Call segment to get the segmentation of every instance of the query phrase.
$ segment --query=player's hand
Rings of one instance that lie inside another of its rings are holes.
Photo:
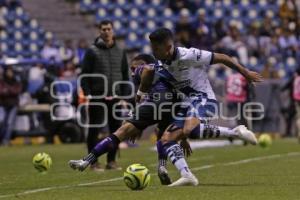
[[[247,80],[249,83],[262,82],[263,80],[262,76],[258,73],[254,71],[249,70],[248,69],[244,75]]]
[[[191,147],[189,143],[186,139],[182,139],[184,140],[181,140],[180,145],[182,148],[185,156],[187,157],[191,156],[192,152],[192,151]]]

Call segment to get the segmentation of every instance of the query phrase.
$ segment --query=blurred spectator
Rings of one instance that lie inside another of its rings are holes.
[[[261,72],[262,77],[265,79],[278,79],[279,77],[279,75],[277,71],[274,67],[276,63],[276,61],[274,57],[272,57],[268,59],[266,64],[264,66],[262,71]]]
[[[193,46],[204,49],[209,50],[211,50],[212,38],[211,28],[210,24],[206,21],[205,10],[201,10],[201,8],[198,12],[198,14],[197,18],[193,24],[193,28],[195,32],[195,35],[191,38],[193,38]]]
[[[177,43],[178,42],[177,46],[191,47],[191,39],[193,31],[192,25],[189,18],[190,17],[189,10],[187,9],[182,9],[180,13],[179,19],[175,27],[176,34],[175,35]]]
[[[290,28],[289,30],[285,30],[281,29],[280,35],[278,39],[279,46],[282,54],[284,57],[289,56],[295,56],[298,49],[299,44],[298,43],[296,36],[293,31],[295,30],[295,24],[293,23],[291,23]]]
[[[66,63],[64,68],[61,74],[61,77],[65,80],[75,80],[77,77],[76,68],[73,62],[71,61],[70,61]]]
[[[86,40],[87,39],[83,39],[83,38],[79,40],[77,49],[76,50],[76,56],[79,61],[78,63],[82,63],[80,62],[82,61],[86,51],[88,47],[88,44]]]
[[[284,19],[288,19],[290,21],[296,21],[297,17],[295,1],[293,0],[285,0],[280,6],[279,11],[279,15],[284,21]]]
[[[63,46],[59,48],[59,56],[63,62],[66,62],[70,60],[74,57],[74,53],[72,44],[72,40],[68,39],[64,41],[64,45]]]
[[[33,95],[34,94],[43,86],[44,82],[44,78],[46,73],[46,69],[44,68],[43,64],[40,63],[35,66],[31,67],[29,71],[28,86],[27,91],[31,94]]]
[[[259,31],[258,26],[257,24],[253,24],[250,26],[250,30],[247,36],[246,37],[246,43],[248,47],[249,56],[253,56],[258,57],[260,56],[259,51],[260,51],[259,38]]]
[[[267,13],[260,27],[260,35],[262,36],[266,36],[270,37],[273,31],[273,17],[272,15]]]
[[[222,39],[219,43],[218,47],[222,50],[227,54],[238,57],[240,62],[245,65],[249,64],[248,63],[248,51],[246,45],[242,40],[240,33],[236,25],[235,24],[231,24],[229,28],[229,34]]]
[[[281,91],[288,91],[288,99],[286,99],[287,105],[281,109],[281,111],[285,120],[286,124],[286,128],[285,130],[284,137],[291,137],[292,135],[292,128],[293,120],[296,114],[296,108],[298,112],[299,105],[297,105],[300,101],[299,91],[300,87],[300,81],[299,77],[300,73],[300,66],[299,66],[294,75],[289,78],[283,86],[282,85]],[[297,135],[300,140],[300,133],[299,135],[300,128],[300,124],[298,121],[299,125],[299,127],[297,124]],[[300,113],[299,111],[297,118],[299,119]]]
[[[295,101],[296,111],[296,121],[297,135],[300,143],[300,65],[299,65],[294,76],[293,85],[293,100]]]
[[[183,9],[186,8],[191,11],[194,12],[197,7],[195,5],[193,1],[189,0],[173,0],[169,1],[169,6],[173,11],[176,15],[177,14]]]
[[[222,39],[222,38],[226,36],[227,30],[227,29],[222,18],[221,18],[215,23],[214,27],[216,39],[216,43],[217,42]]]
[[[4,6],[11,10],[13,10],[17,7],[21,6],[21,4],[20,0],[0,0],[0,7]]]
[[[48,60],[52,60],[56,62],[60,62],[61,60],[59,53],[58,48],[55,47],[52,40],[50,38],[46,43],[41,52],[41,57],[44,59]]]
[[[21,92],[22,88],[22,87],[21,83],[17,79],[12,67],[8,67],[4,72],[4,75],[2,80],[0,80],[0,106],[3,107],[4,113],[4,123],[3,121],[2,126],[0,129],[0,136],[1,140],[0,140],[2,145],[9,145],[13,127],[15,120],[17,112],[19,100],[19,96]]]

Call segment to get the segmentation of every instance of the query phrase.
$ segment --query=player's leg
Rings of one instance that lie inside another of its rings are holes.
[[[299,141],[300,144],[300,102],[295,102],[296,110],[296,126],[297,134]]]
[[[144,104],[140,106],[137,106],[134,112],[132,117],[125,122],[117,131],[107,137],[96,145],[91,152],[91,153],[86,156],[80,160],[73,160],[69,161],[70,168],[77,169],[82,171],[89,165],[94,162],[100,156],[117,148],[120,142],[129,139],[133,139],[139,136],[145,128],[156,123],[154,119],[153,114],[156,108],[150,104]]]
[[[181,174],[181,178],[168,186],[171,186],[192,185],[197,186],[198,182],[197,178],[193,175],[184,157],[184,153],[183,150],[177,142],[179,140],[183,137],[183,131],[182,127],[178,126],[173,123],[167,129],[164,133],[161,140],[162,140],[164,149],[167,153],[168,157],[172,163],[177,169],[180,173]]]
[[[165,151],[164,152],[163,144],[161,140],[162,135],[165,129],[161,129],[162,127],[159,128],[159,126],[155,129],[157,136],[157,140],[156,144],[158,156],[158,166],[157,168],[158,176],[162,185],[167,185],[171,184],[171,180],[168,174],[167,167],[167,161],[168,157]]]
[[[207,100],[206,104],[201,104],[201,102],[193,102],[194,108],[196,109],[189,109],[187,114],[188,116],[185,122],[183,132],[186,137],[190,137],[196,139],[217,138],[221,137],[226,138],[237,138],[250,143],[254,145],[257,144],[257,140],[253,132],[247,129],[244,125],[240,125],[232,129],[227,127],[218,126],[209,124],[208,121],[213,117],[218,115],[218,106],[216,100]],[[201,120],[201,124],[200,122],[199,118]]]
[[[114,104],[116,104],[119,102],[114,100],[115,101],[108,102],[108,109],[110,110],[108,114],[108,121],[109,133],[111,134],[117,131],[117,129],[121,127],[122,123],[122,121],[118,120],[115,117],[114,119],[114,114],[120,117],[121,115],[120,113],[116,112],[115,111],[113,108]],[[110,169],[121,170],[122,168],[117,165],[116,160],[116,156],[119,148],[118,147],[114,149],[113,150],[108,152],[107,155],[107,162],[106,169]],[[121,107],[117,107],[118,110]]]
[[[79,160],[70,160],[69,163],[70,167],[74,169],[79,169],[77,170],[82,171],[86,169],[89,165],[94,163],[97,159],[97,158],[106,153],[112,151],[116,148],[117,148],[120,142],[126,139],[137,137],[141,132],[141,131],[132,124],[130,122],[126,122],[114,133],[110,135],[97,144],[88,155]]]

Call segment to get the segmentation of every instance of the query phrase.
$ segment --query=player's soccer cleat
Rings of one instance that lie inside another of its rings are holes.
[[[237,127],[233,129],[237,134],[237,136],[238,138],[243,140],[244,141],[248,142],[253,145],[256,145],[258,143],[254,133],[248,129],[243,125],[241,125],[237,126]]]
[[[170,177],[169,177],[167,169],[163,166],[160,166],[158,169],[158,176],[162,185],[170,185],[172,183]]]
[[[80,171],[84,171],[89,165],[90,163],[87,161],[85,161],[81,159],[82,160],[71,160],[69,161],[69,165],[72,169],[76,170],[77,169]]]
[[[183,176],[176,181],[169,185],[168,185],[169,187],[184,186],[197,186],[199,183],[198,179],[192,174],[187,175]]]

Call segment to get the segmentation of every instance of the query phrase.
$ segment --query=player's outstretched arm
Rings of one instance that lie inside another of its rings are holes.
[[[218,53],[214,53],[214,58],[213,56],[212,64],[216,64],[221,63],[230,68],[237,71],[243,75],[250,83],[256,82],[260,82],[263,80],[261,75],[258,73],[254,71],[249,70],[244,67],[233,59],[227,55]]]
[[[144,95],[148,95],[147,94],[151,87],[154,77],[155,72],[153,68],[154,67],[146,66],[143,70],[141,76],[141,80],[138,91],[136,97],[136,102],[139,103]]]

